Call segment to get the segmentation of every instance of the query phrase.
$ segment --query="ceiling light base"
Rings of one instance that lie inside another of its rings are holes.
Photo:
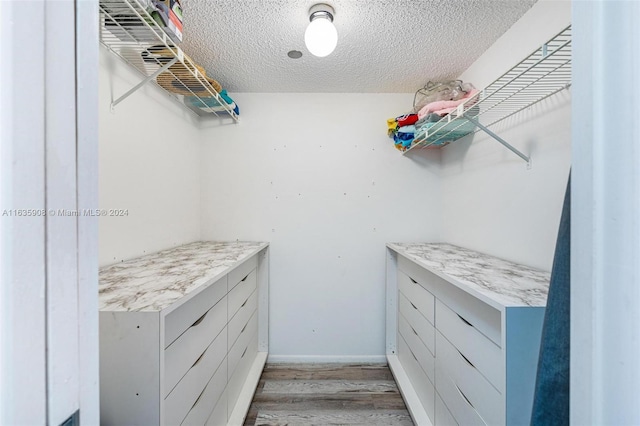
[[[334,18],[335,13],[334,9],[329,5],[324,3],[320,3],[313,6],[309,9],[309,20],[312,21],[317,17],[322,16],[328,17],[330,21],[333,21],[333,16]]]

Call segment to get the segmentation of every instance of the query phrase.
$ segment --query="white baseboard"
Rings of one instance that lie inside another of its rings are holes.
[[[386,355],[275,355],[269,354],[267,362],[272,363],[387,363]]]

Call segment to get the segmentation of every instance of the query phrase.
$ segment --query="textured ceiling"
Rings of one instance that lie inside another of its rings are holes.
[[[334,22],[339,35],[338,46],[330,56],[323,58],[314,57],[305,48],[303,39],[308,20],[308,9],[320,0],[184,0],[184,51],[200,64],[230,92],[413,92],[430,80],[435,81],[457,77],[534,4],[534,0],[328,0],[336,12]],[[286,53],[294,49],[304,53],[301,59],[290,59]]]

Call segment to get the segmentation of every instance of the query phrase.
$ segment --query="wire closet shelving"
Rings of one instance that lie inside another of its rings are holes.
[[[569,26],[477,94],[463,103],[453,112],[444,117],[429,128],[418,132],[412,145],[403,154],[410,152],[415,149],[444,146],[469,134],[482,130],[502,144],[529,164],[531,159],[487,128],[571,86],[571,26]]]
[[[149,82],[153,82],[190,111],[199,116],[211,116],[230,117],[236,122],[240,119],[233,109],[221,96],[219,83],[207,76],[204,69],[195,64],[156,22],[147,9],[145,0],[99,0],[101,25],[100,40],[103,45],[143,75],[143,80],[111,103],[111,109]]]

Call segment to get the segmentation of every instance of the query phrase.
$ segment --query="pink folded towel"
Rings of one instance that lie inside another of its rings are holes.
[[[443,116],[455,110],[458,106],[477,94],[480,92],[476,89],[472,89],[464,95],[464,97],[458,100],[454,101],[438,101],[430,103],[424,106],[418,113],[418,118],[421,119],[425,117],[431,113],[435,113],[439,115]]]

